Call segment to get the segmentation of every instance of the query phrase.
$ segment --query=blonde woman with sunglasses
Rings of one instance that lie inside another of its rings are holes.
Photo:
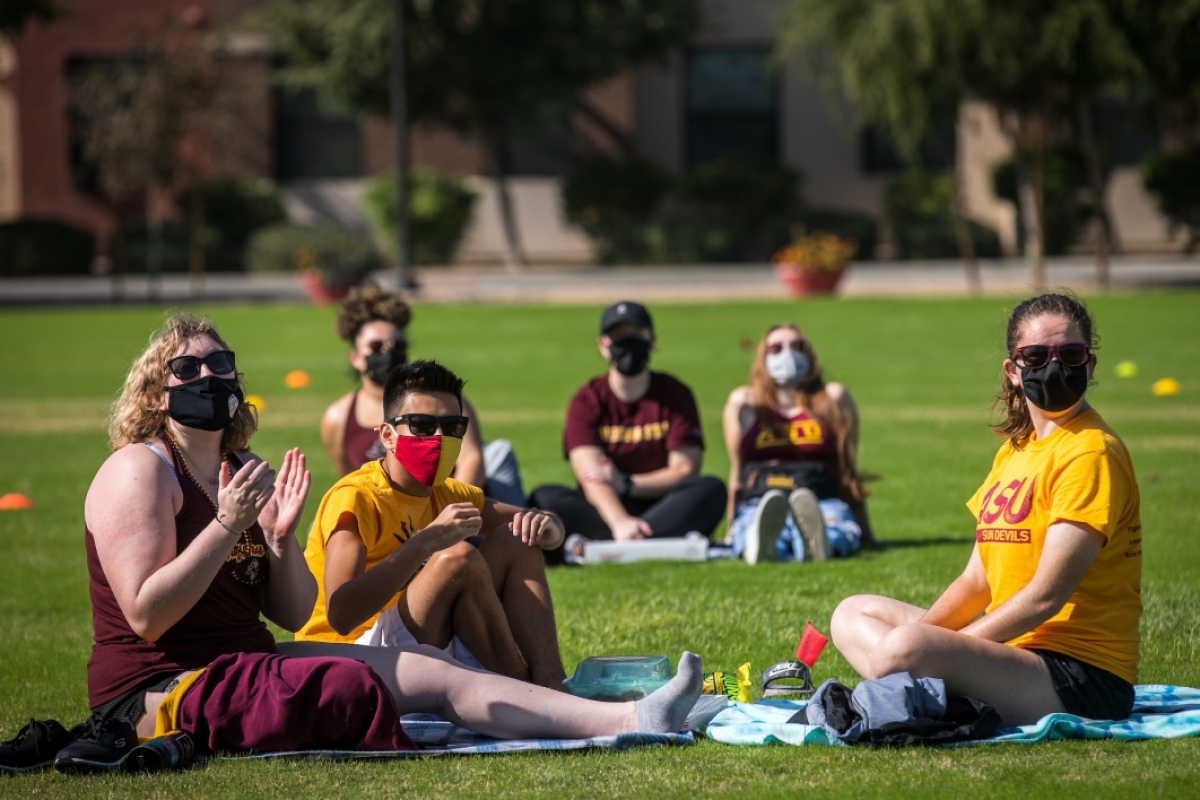
[[[849,392],[838,382],[825,383],[815,349],[800,329],[790,323],[771,326],[757,346],[748,384],[733,390],[723,412],[723,431],[731,466],[728,497],[729,537],[735,554],[751,564],[761,561],[788,560],[822,561],[832,556],[847,557],[872,540],[862,481],[857,468],[858,414]]]

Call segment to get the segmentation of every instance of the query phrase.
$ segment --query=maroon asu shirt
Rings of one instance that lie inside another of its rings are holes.
[[[641,474],[667,467],[669,451],[690,447],[705,447],[697,407],[692,391],[683,383],[667,373],[651,372],[650,386],[645,396],[634,402],[628,403],[616,397],[609,386],[607,374],[595,378],[578,390],[568,409],[563,445],[565,457],[574,447],[593,446],[601,448],[619,470],[631,474]]]

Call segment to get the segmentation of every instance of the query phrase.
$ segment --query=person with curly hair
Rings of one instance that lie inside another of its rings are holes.
[[[90,719],[70,732],[56,723],[34,722],[0,747],[0,771],[48,766],[67,771],[111,770],[145,737],[187,733],[200,753],[321,749],[392,750],[415,748],[400,726],[402,713],[431,713],[496,738],[583,738],[631,731],[672,732],[679,730],[702,689],[700,658],[685,652],[676,679],[637,703],[600,703],[467,667],[432,646],[375,647],[323,642],[276,642],[262,617],[293,633],[307,622],[319,595],[295,535],[311,483],[302,453],[287,450],[278,474],[246,447],[258,424],[232,350],[208,319],[181,312],[171,317],[134,362],[110,417],[111,453],[95,475],[84,504],[84,535],[95,642],[87,668]],[[430,534],[444,544],[466,537],[472,525],[460,523]],[[419,414],[388,426],[413,429]],[[475,509],[458,506],[456,520]]]
[[[377,431],[383,421],[383,395],[388,375],[408,360],[408,340],[406,330],[412,319],[412,310],[400,293],[384,291],[373,284],[352,291],[341,307],[336,325],[337,334],[350,345],[348,357],[358,388],[342,396],[327,408],[320,423],[322,440],[339,475],[343,476],[384,455]],[[500,439],[484,442],[477,412],[465,397],[463,413],[473,421],[464,439],[454,474],[456,479],[484,490],[487,496],[515,505],[524,505],[525,496],[514,451],[509,440]]]
[[[1097,337],[1091,314],[1075,297],[1046,294],[1021,302],[1009,316],[998,406],[1005,416],[993,429],[1005,439],[986,479],[966,504],[975,519],[975,545],[963,572],[928,609],[890,598],[862,594],[845,599],[834,612],[830,626],[836,646],[863,678],[874,679],[901,672],[942,679],[949,694],[978,698],[994,706],[1006,726],[1030,724],[1049,714],[1062,712],[1097,720],[1123,720],[1132,712],[1139,662],[1142,550],[1139,489],[1127,448],[1084,396],[1095,374]]]

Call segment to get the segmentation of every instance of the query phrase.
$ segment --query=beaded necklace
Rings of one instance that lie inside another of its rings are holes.
[[[265,546],[254,543],[247,528],[242,533],[244,541],[239,541],[226,559],[226,563],[230,564],[229,573],[235,580],[246,585],[256,585],[264,580],[259,559],[265,557]],[[204,497],[214,512],[214,516],[220,512],[217,504],[194,476],[177,441],[168,433],[166,437],[184,474]],[[247,562],[244,572],[239,568],[243,560]]]

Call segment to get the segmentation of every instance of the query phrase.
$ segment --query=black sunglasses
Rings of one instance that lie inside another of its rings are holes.
[[[373,340],[366,343],[372,354],[377,354],[381,352],[393,350],[406,353],[408,344],[406,339],[398,339],[380,340]]]
[[[1061,345],[1030,345],[1017,348],[1012,359],[1020,366],[1032,369],[1040,369],[1047,365],[1051,359],[1057,355],[1058,360],[1066,367],[1079,367],[1088,361],[1090,351],[1088,345],[1080,343],[1069,343]]]
[[[425,414],[405,414],[386,420],[386,422],[394,427],[403,422],[407,422],[410,431],[417,436],[433,436],[440,426],[443,435],[455,438],[463,438],[468,428],[470,417],[460,415],[442,416],[437,416]]]
[[[174,376],[180,380],[188,381],[195,378],[200,374],[202,365],[207,365],[212,374],[227,374],[235,371],[235,356],[233,352],[228,350],[218,350],[201,357],[186,355],[172,358],[166,364]]]

